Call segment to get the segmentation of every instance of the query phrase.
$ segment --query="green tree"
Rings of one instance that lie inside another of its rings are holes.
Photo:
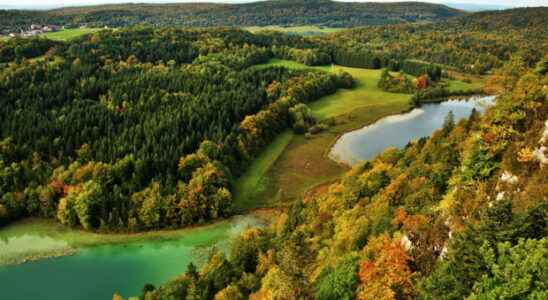
[[[445,137],[446,136],[454,129],[455,125],[454,113],[451,111],[449,111],[444,120],[443,126],[442,129],[442,133]]]
[[[349,255],[341,259],[334,269],[330,267],[324,269],[314,284],[315,288],[315,297],[319,300],[348,300],[355,299],[355,294],[358,282],[358,259],[351,255]]]
[[[488,299],[544,299],[548,298],[548,291],[546,288],[548,281],[546,277],[548,273],[548,238],[544,238],[540,240],[520,240],[517,245],[513,246],[509,242],[497,244],[496,250],[487,243],[484,243],[480,250],[483,259],[486,263],[488,270],[473,286],[473,292],[466,298],[471,300]]]

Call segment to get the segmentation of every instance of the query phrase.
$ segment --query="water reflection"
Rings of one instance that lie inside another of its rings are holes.
[[[426,104],[407,113],[384,118],[373,124],[352,132],[343,135],[336,143],[331,150],[330,157],[335,160],[350,165],[354,165],[360,162],[372,159],[388,147],[395,147],[400,148],[405,146],[409,142],[426,136],[430,136],[434,131],[442,127],[445,118],[450,111],[452,111],[456,121],[468,117],[474,108],[478,111],[483,113],[488,105],[492,104],[495,97],[492,96],[480,97],[475,96],[465,100],[451,100],[436,104]]]

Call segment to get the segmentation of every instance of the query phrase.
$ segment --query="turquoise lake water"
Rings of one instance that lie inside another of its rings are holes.
[[[111,299],[116,291],[125,297],[139,295],[144,284],[149,283],[159,285],[184,272],[189,262],[203,263],[211,252],[212,246],[226,252],[230,241],[247,227],[261,225],[258,220],[250,216],[243,216],[202,228],[190,229],[184,236],[171,240],[153,240],[126,244],[106,245],[81,249],[74,255],[40,260],[17,265],[0,267],[0,299],[21,300],[31,299],[50,300],[92,300]],[[49,237],[35,236],[30,231],[22,236],[4,237],[2,246],[5,250],[12,242],[19,247],[33,247],[32,241],[40,242]]]

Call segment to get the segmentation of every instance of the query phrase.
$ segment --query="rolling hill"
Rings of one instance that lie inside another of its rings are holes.
[[[118,27],[141,24],[150,24],[158,26],[253,26],[276,25],[290,26],[297,25],[317,25],[333,27],[342,27],[389,24],[405,22],[431,22],[466,14],[462,11],[438,4],[410,2],[388,3],[345,3],[328,0],[278,0],[239,4],[184,3],[176,4],[128,4],[73,7],[44,11],[20,11],[10,10],[0,11],[0,31],[13,31],[28,26],[33,23],[48,23],[78,26],[83,24],[99,27],[105,26]]]

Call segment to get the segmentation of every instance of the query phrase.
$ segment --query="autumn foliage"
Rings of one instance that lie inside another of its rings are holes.
[[[412,278],[413,274],[409,266],[411,259],[400,240],[396,238],[391,238],[386,235],[382,235],[371,240],[365,249],[366,256],[371,258],[361,261],[359,272],[360,283],[358,298],[359,300],[380,299],[390,300],[393,299],[411,299],[413,294]]]

